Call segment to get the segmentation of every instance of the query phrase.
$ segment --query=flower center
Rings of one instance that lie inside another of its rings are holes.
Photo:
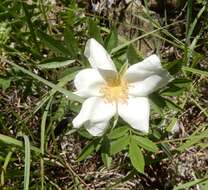
[[[128,85],[127,81],[126,81],[119,76],[115,78],[117,79],[112,79],[107,81],[105,85],[102,86],[100,90],[101,94],[103,94],[105,100],[110,103],[114,102],[118,103],[118,102],[122,103],[126,103],[128,98]]]

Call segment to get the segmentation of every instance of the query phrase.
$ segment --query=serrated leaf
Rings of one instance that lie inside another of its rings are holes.
[[[67,29],[64,30],[64,39],[66,46],[69,51],[71,56],[74,58],[76,58],[78,54],[79,50],[76,40],[74,36],[73,31],[67,28]]]
[[[152,104],[153,109],[157,112],[161,114],[163,113],[162,110],[163,109],[165,108],[166,104],[165,99],[159,95],[155,93],[154,93],[150,95],[149,96],[150,100]]]
[[[128,127],[124,126],[125,127],[120,127],[113,129],[114,130],[110,132],[112,133],[108,134],[108,138],[111,139],[116,139],[123,136],[128,134],[128,129],[129,131]]]
[[[95,38],[99,43],[103,44],[103,40],[100,32],[100,28],[99,28],[94,20],[90,19],[89,18],[88,29],[89,37],[91,38]]]
[[[169,83],[166,89],[161,92],[162,95],[169,96],[176,96],[181,95],[186,88],[190,85],[192,81],[188,79],[182,78],[177,78],[179,79],[175,79]]]
[[[45,69],[54,69],[70,65],[76,61],[74,60],[65,60],[67,61],[57,62],[51,62],[43,64],[38,65],[40,68]]]
[[[159,150],[156,144],[150,140],[146,138],[139,136],[134,135],[134,136],[131,137],[137,142],[138,146],[139,146],[149,151],[153,152],[157,152]]]
[[[110,147],[110,154],[112,155],[117,153],[124,149],[129,143],[129,136],[124,136],[120,138],[111,142]]]
[[[144,173],[144,168],[145,164],[143,155],[139,147],[137,146],[137,142],[132,138],[130,139],[129,150],[129,155],[131,162],[133,166],[138,172],[143,173]]]
[[[180,88],[183,88],[188,87],[191,83],[192,81],[190,79],[182,78],[179,78],[175,79],[168,84],[174,84],[172,85],[176,86]]]
[[[174,75],[180,71],[182,67],[183,62],[182,58],[181,60],[177,60],[170,62],[166,63],[165,66],[165,67],[171,75]]]
[[[168,96],[178,96],[182,94],[185,89],[184,88],[180,88],[172,84],[168,84],[170,85],[164,90],[160,93],[161,95]]]
[[[128,46],[127,52],[127,56],[128,62],[130,65],[133,64],[134,64],[142,60],[142,57],[138,55],[135,49],[132,44]]]
[[[105,47],[109,53],[113,48],[115,48],[117,46],[118,40],[117,30],[115,26],[113,26],[111,31],[109,35],[107,37],[105,41]]]
[[[77,160],[78,162],[83,160],[85,159],[94,151],[100,140],[98,139],[96,139],[90,142],[90,143],[85,146],[77,158]]]

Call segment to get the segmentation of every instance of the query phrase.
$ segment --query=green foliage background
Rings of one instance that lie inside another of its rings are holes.
[[[139,189],[136,185],[128,186],[128,182],[136,183],[139,179],[144,189],[190,189],[191,187],[203,190],[208,190],[207,140],[208,134],[207,122],[208,114],[207,94],[208,90],[208,45],[208,26],[207,19],[208,9],[206,0],[188,1],[184,3],[183,10],[176,11],[179,15],[176,20],[171,20],[171,14],[174,10],[165,9],[160,16],[157,10],[152,10],[148,1],[143,2],[143,8],[136,18],[148,25],[149,30],[136,25],[126,24],[121,20],[93,12],[87,8],[87,1],[53,1],[38,1],[0,0],[0,131],[0,173],[1,177],[0,188],[5,189],[112,189],[120,188]],[[74,94],[73,79],[78,71],[90,66],[83,54],[85,43],[91,36],[101,43],[111,55],[119,70],[123,67],[127,60],[129,64],[134,64],[146,57],[147,52],[138,47],[138,42],[149,40],[153,43],[150,49],[160,55],[164,67],[169,71],[173,78],[167,87],[150,95],[151,105],[151,130],[149,134],[145,135],[131,129],[121,119],[115,118],[116,123],[112,121],[110,130],[101,138],[94,138],[83,129],[77,131],[72,128],[71,121],[79,111],[83,100]],[[189,162],[188,158],[190,150],[194,152],[198,161],[207,164],[198,166],[190,166],[193,176],[188,179],[178,178],[181,172],[176,169],[176,174],[166,174],[170,177],[167,188],[161,179],[160,172],[165,164],[175,163],[174,167],[179,167],[178,158],[185,157],[185,162]],[[125,34],[118,29],[121,24],[128,34],[133,30],[139,31],[139,35],[132,37]],[[118,177],[109,177],[111,171],[118,173]],[[174,126],[179,126],[179,131],[173,132]],[[100,177],[104,169],[107,177]],[[182,30],[173,30],[178,27]],[[166,52],[168,48],[172,53]],[[206,155],[202,159],[200,155]],[[155,182],[149,182],[154,178]],[[153,171],[157,172],[151,176]],[[94,167],[91,172],[90,167]]]

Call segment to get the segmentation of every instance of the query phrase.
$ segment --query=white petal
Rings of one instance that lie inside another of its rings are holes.
[[[101,96],[100,92],[100,88],[105,82],[105,81],[98,71],[95,69],[85,69],[83,70],[82,70],[76,75],[74,80],[74,84],[77,90],[78,91],[74,93],[82,97],[99,96]]]
[[[93,69],[94,68],[104,70],[108,70],[116,72],[116,68],[110,56],[101,44],[100,44],[94,39],[92,38],[87,41],[84,54],[88,59]]]
[[[128,103],[119,104],[118,107],[118,112],[119,114],[123,119],[125,121],[133,128],[142,132],[143,132],[147,133],[149,130],[149,114],[150,108],[149,104],[148,99],[144,97],[141,97],[133,98],[132,97],[128,99]]]
[[[107,122],[103,121],[105,122],[93,123],[89,123],[85,125],[86,130],[93,136],[102,136],[105,132],[107,130],[109,122]]]
[[[98,136],[102,134],[105,130],[108,125],[109,120],[111,119],[116,112],[116,107],[114,104],[106,103],[103,101],[105,100],[99,97],[92,97],[85,100],[79,113],[72,122],[75,129],[76,128],[80,128],[83,124],[85,128],[93,135]]]
[[[166,85],[169,81],[170,80],[170,76],[167,71],[164,70],[160,72],[160,73],[152,75],[148,77],[143,80],[136,82],[134,82],[130,83],[129,88],[129,94],[133,96],[139,97],[140,96],[147,96],[153,92]]]
[[[159,57],[157,55],[153,54],[145,59],[143,61],[133,65],[129,67],[124,75],[124,77],[127,81],[132,82],[139,81],[137,80],[142,80],[147,77],[155,73],[156,72],[160,71],[162,68]]]
[[[128,81],[130,83],[129,90],[129,94],[133,96],[146,96],[150,94],[160,88],[164,86],[169,82],[170,78],[170,76],[168,72],[162,68],[159,57],[157,55],[153,54],[145,59],[141,62],[136,64],[129,67],[124,75],[124,79]]]

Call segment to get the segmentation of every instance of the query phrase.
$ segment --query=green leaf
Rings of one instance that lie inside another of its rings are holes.
[[[174,84],[172,85],[176,86],[180,88],[184,88],[189,86],[192,82],[191,80],[184,78],[179,78],[175,79],[168,84]]]
[[[167,96],[177,96],[182,94],[185,89],[189,86],[190,86],[190,85],[192,81],[188,79],[182,78],[177,78],[179,79],[175,79],[168,84],[167,88],[160,93],[161,94]]]
[[[178,119],[174,117],[173,117],[170,124],[166,127],[166,131],[169,132],[171,132],[176,123],[177,123]]]
[[[208,137],[208,129],[204,131],[202,131],[204,132],[198,135],[191,135],[186,142],[185,142],[180,146],[176,149],[181,152],[182,152],[184,151],[195,144],[196,144],[203,139],[207,139]]]
[[[169,84],[167,88],[160,93],[161,95],[168,96],[178,96],[182,94],[185,89],[184,88],[180,88],[174,85],[170,84]]]
[[[205,178],[193,180],[194,181],[190,181],[186,183],[178,185],[173,188],[173,190],[180,190],[187,189],[198,184],[207,183],[208,183],[208,177],[205,177]]]
[[[93,140],[83,148],[83,149],[77,158],[77,160],[78,162],[83,160],[85,159],[94,151],[98,144],[100,140],[101,139],[96,139],[94,140]]]
[[[45,69],[53,69],[62,67],[70,65],[76,61],[74,60],[65,60],[67,61],[57,62],[51,62],[43,64],[38,65],[40,68]]]
[[[107,37],[105,41],[105,48],[106,48],[108,52],[112,52],[110,51],[117,46],[118,40],[118,36],[116,27],[115,24],[112,28],[110,33]]]
[[[128,46],[127,52],[127,56],[128,62],[130,65],[133,64],[137,63],[142,60],[142,57],[138,55],[135,49],[132,44]]]
[[[103,162],[105,166],[105,167],[109,169],[111,165],[112,159],[109,154],[105,153],[101,153],[101,157]]]
[[[135,135],[131,137],[137,142],[138,146],[142,147],[147,150],[153,152],[157,152],[159,150],[156,144],[150,140],[146,138],[139,136],[137,136]]]
[[[175,104],[175,103],[168,99],[165,99],[166,105],[171,109],[172,109],[176,111],[182,111],[182,108],[181,108]]]
[[[35,31],[33,26],[32,21],[31,13],[29,12],[28,11],[29,6],[25,3],[22,3],[24,12],[25,12],[25,15],[26,21],[28,25],[31,35],[35,45],[36,45],[37,50],[39,50],[39,48],[35,33],[34,31]]]
[[[56,90],[61,92],[62,93],[70,99],[75,101],[82,102],[82,99],[80,97],[65,89],[60,87],[60,86],[54,84],[39,76],[24,68],[14,63],[10,62],[7,61],[7,63],[22,71],[22,72],[27,74],[34,78],[35,79],[45,84],[46,85],[47,85]]]
[[[54,39],[50,36],[40,31],[37,31],[37,34],[41,41],[43,41],[47,46],[53,50],[58,53],[65,54],[63,55],[69,56],[70,54],[70,53],[66,47],[61,44],[62,43]]]
[[[81,128],[76,132],[80,133],[78,134],[87,139],[92,139],[93,137],[85,128]],[[80,106],[78,106],[75,104],[76,107],[78,107],[79,109],[74,108],[72,109],[70,108],[75,106],[73,106],[72,106],[69,108],[75,112],[75,113],[79,113],[80,109],[80,108]]]
[[[10,79],[6,79],[0,78],[0,87],[4,90],[5,90],[10,87],[11,80]]]
[[[126,147],[129,143],[129,136],[124,136],[111,142],[110,147],[110,153],[111,155],[115,154],[119,152],[125,148],[126,148]]]
[[[108,136],[105,135],[103,138],[102,143],[101,151],[105,153],[109,153],[110,147],[110,142]]]
[[[132,138],[130,139],[129,150],[129,155],[131,162],[133,166],[138,172],[143,173],[144,173],[144,168],[145,164],[143,155],[139,147],[137,146],[137,142]]]
[[[153,109],[157,112],[161,114],[164,112],[162,110],[165,108],[166,104],[165,99],[158,94],[156,93],[152,93],[154,94],[149,95],[149,98],[151,102]]]
[[[110,134],[108,134],[108,138],[111,139],[116,139],[128,134],[129,129],[127,128],[129,127],[125,126],[123,127],[119,127],[112,130]]]
[[[100,28],[99,28],[94,20],[90,19],[89,18],[88,29],[89,37],[91,38],[95,38],[99,43],[103,44],[103,40],[100,32]]]
[[[9,145],[18,147],[23,148],[24,146],[23,142],[15,139],[11,137],[4,135],[0,134],[0,141],[2,141],[4,143]],[[30,146],[30,149],[39,154],[41,153],[40,149],[36,147],[32,146]]]
[[[183,67],[182,69],[185,71],[187,71],[197,75],[202,75],[200,76],[208,77],[208,72],[207,71],[203,71],[201,70],[188,67]]]
[[[181,60],[177,60],[170,62],[166,63],[164,66],[168,71],[171,75],[174,75],[178,73],[181,69],[183,62],[182,58]]]
[[[73,32],[73,30],[71,30],[68,28],[64,30],[64,40],[67,48],[70,54],[73,58],[77,58],[79,50],[76,39],[75,38]]]
[[[30,144],[28,136],[24,135],[23,138],[24,136],[25,151],[25,156],[24,163],[25,161],[24,176],[24,190],[29,190],[29,186],[30,172]]]

